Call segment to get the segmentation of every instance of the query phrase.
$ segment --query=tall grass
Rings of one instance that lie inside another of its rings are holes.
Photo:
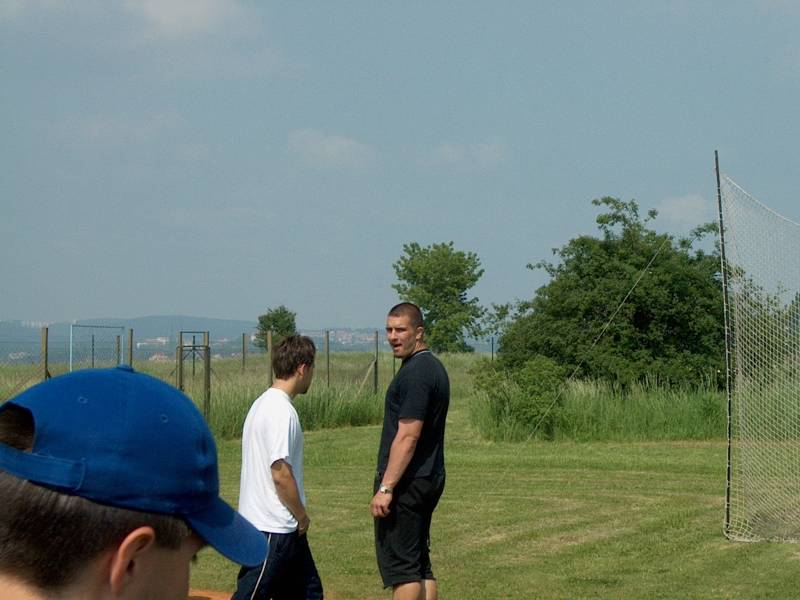
[[[556,440],[594,441],[691,440],[721,439],[725,437],[726,417],[725,394],[704,383],[694,387],[675,387],[649,382],[633,385],[623,391],[607,382],[590,380],[567,382],[552,407],[553,435]],[[541,431],[520,424],[511,414],[492,410],[490,394],[476,393],[471,402],[471,420],[482,436],[495,441],[516,441],[541,437]]]

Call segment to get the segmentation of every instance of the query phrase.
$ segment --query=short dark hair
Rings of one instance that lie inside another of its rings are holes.
[[[424,322],[421,309],[415,304],[410,302],[403,302],[394,306],[389,310],[388,315],[396,317],[403,316],[407,316],[410,320],[411,325],[415,328],[420,327],[424,327]]]
[[[309,337],[300,335],[291,335],[284,338],[273,350],[272,367],[276,377],[280,379],[286,379],[290,378],[301,364],[305,364],[310,366],[314,364],[316,349],[314,343]]]
[[[40,590],[53,592],[62,588],[75,579],[87,563],[102,552],[121,542],[128,533],[141,526],[149,526],[154,529],[158,546],[176,550],[191,533],[189,526],[179,517],[143,512],[103,505],[78,496],[65,494],[30,482],[0,470],[0,570]],[[12,405],[0,412],[0,442],[29,453],[33,448],[34,425],[33,418],[28,410]]]

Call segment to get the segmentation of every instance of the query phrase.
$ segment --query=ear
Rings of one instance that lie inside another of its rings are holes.
[[[142,558],[154,547],[156,535],[153,528],[149,526],[142,526],[130,532],[112,553],[109,574],[109,584],[115,596],[121,596],[123,591],[131,585],[142,569]]]
[[[418,340],[422,340],[424,335],[424,329],[421,325],[416,328],[416,332],[415,339]]]

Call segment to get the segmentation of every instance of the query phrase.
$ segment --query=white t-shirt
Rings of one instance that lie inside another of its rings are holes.
[[[270,388],[257,399],[250,408],[244,424],[242,443],[242,464],[240,486],[239,512],[261,531],[276,533],[289,533],[297,529],[298,523],[288,510],[279,500],[271,474],[271,464],[282,459],[291,465],[301,501],[306,504],[303,480],[303,435],[298,416],[289,396],[279,389]]]

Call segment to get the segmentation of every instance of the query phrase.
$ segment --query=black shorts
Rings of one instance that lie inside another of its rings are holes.
[[[382,518],[375,518],[375,538],[377,562],[384,586],[389,587],[404,583],[429,579],[434,579],[430,559],[430,532],[431,518],[443,491],[445,482],[445,474],[416,478],[402,482],[395,487],[389,515]],[[381,479],[380,473],[375,480],[374,491],[377,492]]]

